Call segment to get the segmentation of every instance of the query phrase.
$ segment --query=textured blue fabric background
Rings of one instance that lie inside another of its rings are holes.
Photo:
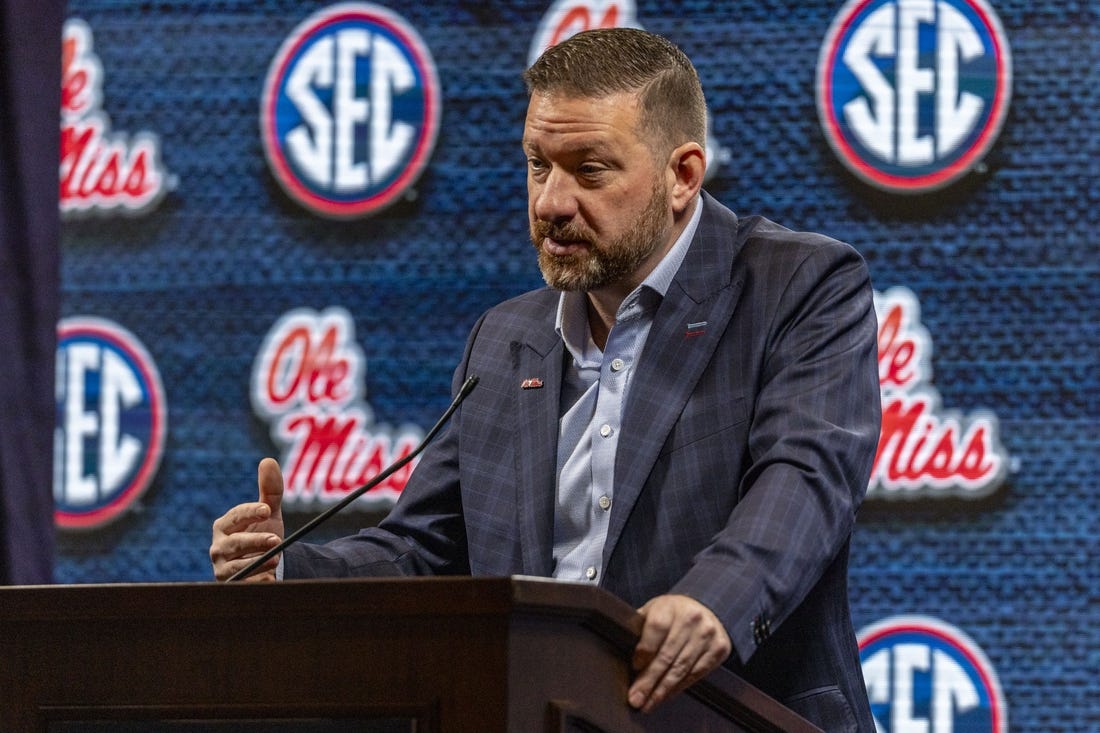
[[[933,381],[947,411],[995,413],[1012,468],[1004,486],[988,500],[870,504],[861,518],[852,555],[852,599],[857,627],[897,613],[930,614],[964,629],[984,649],[1002,679],[1013,731],[1086,731],[1100,728],[1100,481],[1100,246],[1100,10],[1095,2],[995,2],[1014,56],[1013,96],[1005,125],[982,170],[938,193],[915,197],[888,196],[858,182],[841,166],[824,140],[815,109],[814,72],[822,40],[840,2],[639,2],[638,19],[646,29],[669,36],[696,62],[710,103],[715,137],[727,153],[706,189],[739,213],[760,213],[794,228],[822,231],[851,243],[868,259],[876,291],[904,285],[916,294],[933,347]],[[96,315],[119,322],[141,339],[161,369],[170,410],[166,451],[157,477],[137,511],[104,529],[60,536],[59,582],[208,580],[210,523],[230,505],[253,498],[256,460],[278,451],[249,403],[249,375],[262,339],[276,319],[291,308],[342,306],[354,315],[357,339],[367,359],[366,397],[378,422],[429,426],[448,401],[449,380],[470,325],[492,303],[541,284],[526,235],[524,167],[519,142],[526,98],[519,77],[546,3],[495,1],[406,3],[394,8],[421,34],[436,61],[443,92],[442,131],[414,196],[371,218],[344,222],[319,219],[288,199],[268,171],[259,135],[260,94],[269,63],[288,32],[322,3],[71,0],[69,12],[90,24],[105,76],[103,105],[116,131],[154,131],[175,187],[146,215],[71,218],[63,224],[63,315]],[[325,532],[337,534],[363,521],[362,515],[339,520]]]

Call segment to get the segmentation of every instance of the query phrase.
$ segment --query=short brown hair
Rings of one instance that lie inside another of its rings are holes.
[[[635,28],[613,28],[585,31],[547,49],[523,75],[529,93],[554,94],[559,93],[595,98],[623,92],[639,92],[642,131],[651,135],[654,143],[665,142],[669,150],[686,142],[696,142],[705,148],[706,128],[706,105],[698,75],[692,63],[680,49],[662,37]]]

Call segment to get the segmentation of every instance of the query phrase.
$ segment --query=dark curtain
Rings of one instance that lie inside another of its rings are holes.
[[[0,0],[0,584],[51,583],[54,552],[52,489],[52,447],[55,422],[54,391],[56,328],[59,311],[59,126],[63,3],[57,0]]]

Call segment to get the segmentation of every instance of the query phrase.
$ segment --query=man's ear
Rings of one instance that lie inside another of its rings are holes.
[[[688,142],[679,146],[672,151],[669,158],[668,167],[673,176],[673,182],[670,192],[670,202],[676,216],[682,214],[701,189],[706,168],[706,160],[703,148],[697,142]]]

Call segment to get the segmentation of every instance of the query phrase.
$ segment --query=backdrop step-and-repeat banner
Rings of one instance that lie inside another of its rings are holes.
[[[974,0],[888,0],[740,2],[597,0],[376,3],[71,0],[63,37],[61,201],[63,220],[63,318],[59,324],[55,487],[59,582],[208,580],[210,524],[230,506],[254,497],[257,459],[276,455],[286,471],[289,521],[300,524],[411,450],[447,404],[451,373],[476,316],[494,303],[541,284],[526,227],[522,70],[546,47],[590,26],[637,26],[668,36],[695,60],[710,105],[706,190],[734,209],[848,240],[868,259],[876,291],[883,418],[881,443],[852,551],[851,594],[868,687],[880,730],[897,733],[1100,730],[1100,481],[1100,247],[1100,9],[1093,3]],[[399,471],[317,536],[321,539],[373,522],[400,493],[409,474]]]

